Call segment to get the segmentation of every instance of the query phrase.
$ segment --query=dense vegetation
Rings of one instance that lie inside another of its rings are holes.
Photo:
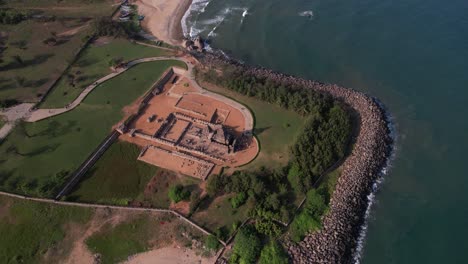
[[[190,196],[190,191],[185,188],[184,187],[184,186],[180,184],[176,184],[178,185],[171,186],[168,193],[169,198],[175,203],[177,203],[184,200],[188,200]]]
[[[197,70],[196,74],[199,79],[222,86],[247,96],[256,98],[289,110],[295,111],[307,120],[304,129],[290,150],[292,157],[287,167],[277,170],[268,170],[264,168],[259,170],[247,172],[236,172],[228,177],[222,175],[210,178],[207,185],[208,194],[212,196],[229,193],[236,194],[230,200],[233,208],[246,204],[249,209],[249,215],[253,221],[253,225],[247,229],[243,229],[236,237],[236,244],[233,251],[232,262],[253,263],[259,256],[261,246],[257,247],[251,245],[247,248],[238,244],[247,238],[250,242],[241,243],[254,243],[254,236],[260,241],[269,238],[274,241],[284,230],[285,224],[290,221],[295,208],[294,200],[306,194],[306,201],[301,211],[294,219],[289,229],[291,238],[296,241],[300,241],[306,233],[321,227],[321,219],[326,210],[333,188],[329,188],[327,181],[323,181],[324,186],[320,186],[319,180],[323,174],[346,154],[351,132],[351,125],[350,118],[342,105],[328,96],[314,91],[293,85],[289,85],[266,78],[260,78],[235,66],[225,66],[219,73],[213,70],[205,71]],[[276,244],[270,244],[264,247],[262,261],[271,261],[274,257],[276,263],[288,263],[285,259],[281,257],[282,247]]]
[[[26,19],[27,17],[27,13],[25,12],[20,11],[12,9],[0,9],[0,24],[17,24]]]
[[[240,229],[235,239],[233,250],[229,263],[255,263],[255,261],[258,257],[259,253],[261,249],[262,243],[255,229],[254,229],[249,226],[247,226],[241,229]]]

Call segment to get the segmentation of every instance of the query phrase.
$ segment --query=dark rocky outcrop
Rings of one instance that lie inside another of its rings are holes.
[[[392,140],[389,135],[388,123],[384,111],[375,99],[361,92],[331,84],[327,84],[295,77],[275,72],[267,69],[244,66],[234,61],[228,61],[244,68],[245,70],[259,77],[267,77],[284,84],[294,84],[328,94],[344,103],[355,111],[359,120],[359,127],[351,154],[347,157],[342,166],[342,173],[338,180],[335,191],[331,199],[329,212],[324,216],[322,229],[306,236],[304,240],[298,244],[286,241],[285,245],[294,263],[350,263],[355,252],[360,229],[364,221],[365,213],[368,203],[367,197],[372,190],[372,186],[390,154]],[[209,54],[199,59],[205,65],[225,63],[221,57]]]

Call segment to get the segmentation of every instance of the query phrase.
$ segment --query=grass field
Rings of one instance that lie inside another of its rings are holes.
[[[93,91],[78,107],[71,111],[39,122],[19,124],[0,145],[0,187],[4,190],[34,195],[47,196],[52,196],[55,188],[61,185],[66,177],[82,163],[85,159],[106,136],[111,131],[111,127],[117,123],[123,116],[121,111],[123,107],[130,104],[147,91],[169,66],[185,66],[181,61],[158,61],[137,65],[126,72],[102,84]]]
[[[5,125],[6,121],[5,120],[1,115],[0,118],[0,128],[4,127],[2,126]]]
[[[140,215],[128,221],[121,223],[114,227],[107,225],[99,232],[87,239],[86,243],[91,251],[101,255],[101,263],[117,263],[126,259],[132,255],[152,249],[170,245],[174,242],[183,247],[189,247],[201,253],[201,248],[191,244],[193,239],[200,240],[204,237],[199,231],[189,226],[185,223],[171,215],[167,214],[159,214],[157,215]]]
[[[293,111],[286,110],[278,106],[261,101],[251,97],[244,96],[228,89],[211,86],[209,86],[209,90],[222,94],[235,100],[247,106],[253,114],[255,119],[255,124],[254,133],[257,137],[260,143],[260,152],[257,158],[250,163],[238,169],[255,169],[261,166],[278,168],[284,166],[288,163],[290,156],[290,148],[295,142],[296,137],[301,133],[306,120],[301,116]]]
[[[52,251],[58,254],[52,257],[65,257],[58,252],[69,253],[72,243],[63,241],[67,231],[67,227],[71,222],[82,227],[89,219],[93,210],[89,209],[72,207],[66,207],[34,202],[26,201],[4,197],[0,197],[0,238],[0,263],[37,263],[42,262],[46,263],[45,256]],[[57,246],[61,247],[60,251],[53,250]]]
[[[4,1],[5,5],[3,7],[44,11],[51,15],[73,17],[73,18],[80,17],[110,16],[112,12],[116,7],[111,5],[115,2],[111,0],[68,0],[64,1],[60,0],[17,0],[13,1]]]
[[[75,200],[87,202],[93,202],[126,205],[137,197],[144,189],[149,180],[155,175],[157,168],[137,160],[140,150],[136,145],[126,142],[118,141],[111,146],[99,160],[90,170],[78,186],[77,189],[68,196],[68,200]]]
[[[225,234],[230,234],[234,231],[233,226],[234,223],[240,223],[247,219],[247,212],[249,208],[247,204],[245,204],[235,209],[233,209],[229,199],[235,196],[234,194],[229,194],[218,197],[214,200],[205,201],[201,203],[197,211],[192,215],[191,219],[213,232],[216,232],[217,229],[222,229]]]
[[[68,195],[67,200],[74,201],[95,202],[102,203],[126,205],[131,202],[149,207],[162,208],[169,208],[171,202],[168,196],[169,188],[174,185],[179,184],[187,187],[192,190],[198,188],[197,186],[200,181],[191,177],[185,176],[153,166],[137,160],[140,151],[137,146],[127,142],[119,141],[111,146],[91,169],[77,187],[75,191]]]
[[[134,44],[125,39],[107,39],[110,43],[102,45],[90,45],[82,54],[65,75],[54,87],[51,92],[40,106],[40,108],[57,108],[62,107],[71,102],[89,85],[98,79],[112,72],[111,71],[108,62],[112,59],[117,58],[121,58],[126,61],[148,57],[155,57],[172,55],[171,51]]]
[[[79,0],[61,1],[43,0],[39,1],[31,0],[18,1],[1,1],[5,3],[2,7],[9,7],[28,11],[38,15],[49,16],[56,16],[53,20],[45,22],[38,19],[29,19],[14,25],[0,25],[0,31],[3,35],[0,39],[0,46],[5,47],[2,53],[2,60],[0,64],[0,70],[2,74],[0,78],[0,99],[15,99],[28,102],[36,102],[62,73],[74,57],[76,53],[84,43],[84,37],[89,34],[89,27],[85,27],[96,17],[106,15],[111,15],[113,8],[108,0],[94,0],[91,5],[89,0]],[[43,42],[52,36],[58,41],[53,45],[49,45]],[[81,29],[73,32],[77,28]]]

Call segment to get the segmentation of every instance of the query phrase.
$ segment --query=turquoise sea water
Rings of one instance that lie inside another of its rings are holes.
[[[373,0],[219,0],[201,1],[194,0],[193,11],[187,18],[186,32],[209,37],[211,47],[222,49],[229,55],[251,64],[256,64],[295,75],[355,88],[380,98],[392,114],[397,131],[396,155],[382,185],[376,195],[376,202],[372,208],[361,263],[468,263],[468,132],[468,0],[395,0],[391,1]]]

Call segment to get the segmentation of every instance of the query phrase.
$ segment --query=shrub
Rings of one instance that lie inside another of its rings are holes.
[[[190,196],[190,191],[186,190],[182,185],[179,184],[171,187],[170,188],[168,194],[169,198],[174,202],[177,203],[183,200],[188,200]]]
[[[231,198],[230,202],[232,207],[233,208],[235,209],[239,207],[244,204],[247,199],[247,195],[243,192],[239,193],[238,193],[235,197]]]
[[[210,235],[206,237],[204,242],[205,248],[211,251],[217,251],[220,245],[216,237],[212,235]]]
[[[288,264],[288,257],[281,245],[277,242],[276,241],[272,241],[262,249],[258,263],[261,264]]]
[[[235,242],[233,249],[233,253],[230,259],[230,263],[255,263],[260,253],[261,247],[261,241],[259,236],[257,232],[250,226],[245,226],[239,231],[235,238]]]
[[[302,211],[294,220],[291,225],[291,237],[294,241],[298,242],[302,240],[307,233],[319,229],[321,226],[321,217],[324,213],[326,209],[325,201],[322,196],[318,194],[315,190],[311,190],[307,193],[307,197]]]

